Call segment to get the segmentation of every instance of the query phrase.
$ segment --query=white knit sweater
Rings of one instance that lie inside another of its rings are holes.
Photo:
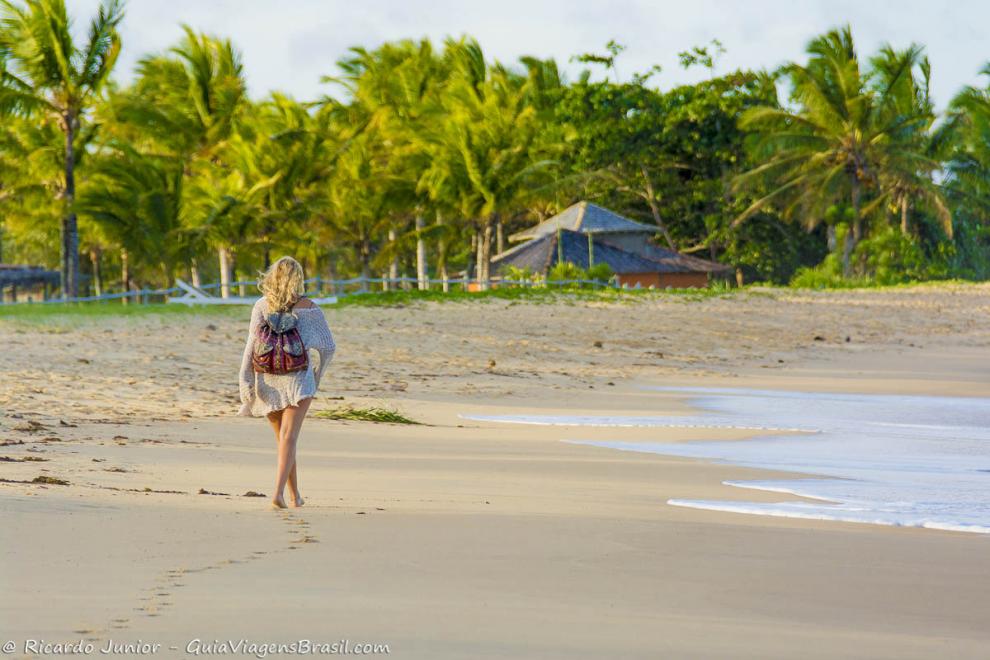
[[[294,405],[304,398],[315,396],[320,381],[335,352],[335,343],[322,310],[317,306],[310,308],[300,308],[293,310],[299,320],[298,326],[301,337],[310,357],[308,368],[304,371],[279,375],[253,372],[252,360],[255,333],[268,311],[266,299],[262,297],[254,304],[239,375],[241,407],[237,414],[241,416],[259,416]],[[312,349],[316,351],[317,357],[315,366]]]

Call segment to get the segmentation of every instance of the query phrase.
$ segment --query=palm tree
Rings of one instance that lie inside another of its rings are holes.
[[[225,150],[247,105],[246,92],[241,57],[230,41],[198,33],[184,25],[185,37],[165,55],[150,56],[138,64],[138,76],[133,86],[112,97],[110,110],[119,136],[130,141],[143,151],[169,156],[178,160],[189,183],[200,172],[210,181],[219,182],[220,190],[245,191],[253,186],[230,176],[229,171],[213,173],[210,169],[229,169],[225,163]],[[202,192],[202,198],[191,202],[191,212],[183,214],[191,236],[210,236],[210,244],[216,251],[220,263],[221,296],[229,296],[235,245],[242,235],[242,222],[218,222],[233,208],[231,200],[217,200],[216,190],[207,185],[186,185],[186,191],[191,197]]]
[[[990,218],[990,83],[985,87],[967,86],[952,100],[948,120],[939,135],[950,144],[951,151],[947,168],[947,184],[952,193],[971,209],[976,211],[984,218]],[[980,72],[990,79],[990,62]]]
[[[230,140],[225,156],[230,167],[242,173],[251,186],[260,185],[265,191],[258,199],[255,211],[265,267],[270,264],[270,253],[274,236],[302,238],[293,234],[293,227],[301,227],[314,216],[325,209],[324,181],[330,172],[335,144],[333,129],[326,125],[329,118],[323,113],[312,114],[304,105],[286,96],[275,93],[267,101],[254,105]],[[302,240],[299,247],[304,247],[307,241]]]
[[[77,139],[87,114],[106,83],[118,56],[121,42],[116,28],[124,16],[121,0],[104,0],[91,24],[86,42],[78,45],[73,39],[64,0],[24,0],[23,4],[7,0],[0,0],[0,113],[47,118],[56,122],[64,137],[64,173],[58,194],[63,203],[61,260],[62,268],[62,296],[71,298],[78,294],[79,266],[79,243],[75,201],[75,168],[79,155],[76,151]]]
[[[51,263],[52,254],[58,261],[61,251],[56,241],[52,241],[51,219],[59,216],[59,204],[56,195],[61,189],[64,179],[62,133],[54,123],[14,116],[6,118],[0,126],[0,215],[3,219],[6,260],[19,259],[37,263]]]
[[[94,222],[107,239],[121,248],[123,288],[128,289],[132,274],[127,266],[132,258],[139,265],[153,268],[152,275],[163,286],[168,286],[179,256],[181,242],[177,240],[182,228],[181,213],[183,177],[181,168],[174,159],[141,154],[128,144],[118,144],[104,149],[92,162],[87,180],[80,190],[78,209],[80,214]]]
[[[362,278],[370,277],[372,265],[381,251],[378,240],[388,229],[391,224],[389,213],[392,206],[391,191],[395,186],[399,176],[391,166],[390,152],[377,131],[365,131],[349,140],[347,147],[336,157],[332,178],[328,182],[328,217],[332,227],[332,234],[337,242],[352,248],[357,259]],[[385,259],[391,259],[392,253],[385,253]]]
[[[906,235],[910,233],[910,211],[913,203],[919,204],[934,213],[950,240],[953,235],[951,215],[941,186],[935,183],[933,175],[941,169],[941,141],[932,132],[935,114],[930,95],[930,64],[919,46],[913,45],[904,51],[896,51],[888,45],[882,48],[879,54],[871,60],[875,90],[885,99],[884,110],[890,115],[887,123],[899,126],[880,144],[879,187],[882,195],[889,201],[889,207],[899,214],[901,231]],[[919,75],[912,75],[916,69]]]
[[[791,97],[796,107],[756,107],[745,112],[739,124],[755,134],[754,158],[762,164],[736,178],[736,185],[757,187],[768,181],[772,190],[759,198],[735,220],[739,223],[773,203],[786,218],[800,215],[809,229],[821,221],[828,208],[848,202],[849,226],[842,252],[843,272],[849,275],[851,252],[864,235],[864,220],[883,200],[882,194],[866,199],[867,193],[881,190],[884,163],[909,163],[916,157],[906,136],[916,135],[920,128],[930,124],[930,108],[905,106],[899,93],[912,75],[916,53],[897,58],[896,66],[881,72],[861,67],[849,26],[814,39],[808,46],[809,60],[806,66],[793,64],[783,68],[792,88]],[[835,226],[829,226],[830,240]]]
[[[477,43],[470,40],[448,41],[445,55],[450,63],[452,73],[440,102],[446,120],[424,131],[429,164],[420,181],[421,188],[429,192],[432,199],[448,206],[474,226],[477,251],[477,269],[480,289],[487,289],[490,281],[490,264],[495,227],[502,215],[510,215],[519,207],[527,186],[550,162],[538,159],[539,123],[537,109],[529,100],[534,77],[519,75],[498,64],[488,66]]]
[[[449,72],[444,60],[436,55],[430,40],[424,39],[418,42],[407,40],[385,44],[372,52],[359,47],[351,49],[351,56],[338,62],[343,75],[323,80],[342,84],[351,96],[348,122],[356,126],[359,131],[375,131],[390,146],[394,168],[402,173],[392,178],[393,226],[389,227],[389,244],[382,254],[389,257],[390,278],[397,275],[397,261],[405,243],[414,240],[418,288],[427,289],[426,236],[425,216],[431,204],[428,196],[416,185],[421,172],[428,166],[428,154],[422,143],[422,133],[427,123],[444,120],[437,115],[438,99]],[[408,225],[410,213],[413,217],[414,230],[400,237],[399,230]]]

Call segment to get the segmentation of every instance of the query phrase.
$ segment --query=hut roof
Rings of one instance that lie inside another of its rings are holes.
[[[639,233],[652,235],[658,231],[656,227],[636,222],[590,202],[582,201],[571,206],[560,213],[529,229],[513,234],[509,237],[509,241],[523,241],[556,232],[557,228],[587,233]]]
[[[58,284],[60,280],[60,273],[57,271],[47,270],[39,266],[31,266],[7,264],[0,264],[0,286],[7,286],[12,285],[23,286],[27,286],[46,283],[54,284]]]
[[[657,245],[649,241],[644,241],[642,245],[638,247],[637,254],[661,265],[659,272],[697,272],[724,273],[734,270],[731,266],[681,253]]]
[[[589,235],[570,230],[562,229],[559,233],[561,245],[558,252],[558,232],[549,233],[512,248],[494,257],[492,261],[493,272],[502,272],[509,267],[526,268],[535,273],[545,273],[557,263],[559,252],[562,252],[563,260],[582,268],[589,267]],[[594,264],[607,263],[614,273],[620,274],[635,273],[658,272],[658,263],[624,250],[592,236],[592,257]]]

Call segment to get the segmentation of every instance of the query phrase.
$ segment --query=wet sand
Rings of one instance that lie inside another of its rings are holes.
[[[600,430],[504,425],[463,420],[459,413],[663,414],[688,410],[674,394],[644,391],[644,384],[990,396],[990,333],[985,324],[990,288],[978,286],[816,294],[771,292],[696,301],[677,299],[624,304],[436,304],[384,309],[326,309],[340,350],[313,410],[349,403],[394,405],[424,426],[397,426],[307,419],[298,456],[305,508],[276,513],[246,491],[271,493],[275,442],[265,420],[236,418],[236,369],[245,331],[235,309],[196,316],[95,319],[48,324],[44,344],[28,342],[15,321],[0,320],[0,340],[18,345],[2,370],[0,441],[19,443],[0,447],[0,481],[1,634],[14,641],[152,641],[163,645],[158,657],[184,657],[191,639],[386,643],[398,658],[745,657],[984,657],[990,645],[990,556],[983,535],[720,513],[667,506],[667,498],[779,501],[780,495],[724,487],[721,481],[775,477],[773,472],[563,443],[561,439],[600,438]],[[745,438],[747,432],[714,429],[609,429],[610,438],[677,442]],[[172,347],[179,330],[196,340],[180,354]],[[40,475],[64,479],[69,485],[27,483]]]

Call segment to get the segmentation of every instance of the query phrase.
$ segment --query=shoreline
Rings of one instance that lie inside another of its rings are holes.
[[[560,442],[601,437],[601,430],[483,423],[458,419],[458,413],[698,415],[682,397],[636,389],[640,385],[660,385],[990,395],[990,333],[969,320],[974,301],[962,301],[968,315],[915,304],[880,321],[886,328],[901,322],[897,339],[878,333],[870,344],[820,346],[794,325],[839,323],[795,308],[783,301],[738,300],[613,309],[550,305],[368,310],[330,320],[340,349],[313,409],[385,403],[428,425],[406,426],[306,419],[299,446],[300,481],[306,507],[274,513],[247,491],[271,493],[275,441],[264,418],[237,418],[230,357],[244,348],[238,319],[101,319],[30,344],[0,322],[0,338],[14,342],[5,374],[12,386],[0,395],[0,439],[25,442],[0,447],[0,456],[48,460],[0,463],[3,478],[26,482],[43,475],[67,480],[69,486],[1,482],[0,540],[8,555],[0,566],[0,618],[10,639],[135,639],[183,646],[188,638],[341,639],[386,643],[399,658],[727,657],[980,657],[990,643],[990,560],[981,534],[702,511],[666,505],[669,498],[774,502],[782,495],[727,486],[724,481],[794,479],[797,474]],[[753,431],[699,428],[615,428],[629,441],[745,440]],[[689,351],[708,354],[707,362],[669,365],[667,343],[682,341],[677,323],[694,315]],[[763,352],[750,354],[738,338],[726,344],[726,328],[741,322],[762,324]],[[168,342],[179,322],[192,323],[190,351],[169,358]],[[837,313],[865,333],[864,299],[854,295]],[[937,323],[952,329],[926,348],[900,345]],[[278,616],[271,616],[272,593],[280,594]]]
[[[529,643],[546,645],[572,639],[568,654],[591,657],[613,646],[631,657],[648,657],[656,652],[720,654],[742,639],[764,656],[786,657],[814,639],[821,658],[843,653],[924,658],[941,647],[960,657],[976,657],[990,640],[982,625],[987,586],[974,578],[986,555],[974,534],[686,510],[665,504],[666,494],[773,501],[773,492],[754,496],[723,484],[725,480],[773,478],[781,473],[683,458],[610,451],[559,442],[558,433],[525,427],[462,426],[397,427],[307,420],[300,449],[300,476],[307,506],[281,514],[264,510],[264,500],[240,496],[270,479],[270,437],[260,423],[205,420],[141,427],[141,435],[164,442],[140,445],[155,465],[194,466],[192,477],[173,470],[165,487],[181,486],[190,496],[94,490],[80,496],[51,485],[56,497],[8,497],[3,543],[16,549],[10,561],[31,584],[46,610],[2,607],[11,634],[44,634],[47,640],[82,629],[84,638],[131,637],[182,644],[181,630],[204,638],[251,637],[245,630],[266,630],[265,640],[311,636],[332,620],[339,637],[389,643],[397,657],[458,657],[470,646],[482,657],[504,657],[521,650],[504,641],[524,634]],[[905,624],[928,610],[928,601],[949,587],[960,600],[922,636]],[[255,590],[275,579],[294,595],[290,618],[273,620],[263,615],[267,589]],[[427,417],[454,422],[455,405],[422,404]],[[74,538],[78,562],[64,563],[57,538]],[[687,442],[708,436],[706,430],[680,430],[672,440]],[[551,617],[537,632],[523,624],[535,611]],[[134,447],[111,445],[108,459],[122,463]],[[141,544],[119,547],[114,538],[137,529]],[[941,568],[902,581],[906,566]],[[57,597],[66,592],[87,595],[87,615],[74,600]],[[20,576],[5,575],[13,593],[28,587]],[[243,440],[219,442],[217,434],[232,427]],[[220,454],[240,466],[234,475],[214,458]],[[62,525],[38,528],[36,523],[54,514]],[[192,495],[197,486],[231,496]],[[426,638],[460,641],[455,650]],[[224,613],[204,631],[202,617]],[[95,588],[112,574],[113,586]],[[126,434],[128,425],[106,429]]]

